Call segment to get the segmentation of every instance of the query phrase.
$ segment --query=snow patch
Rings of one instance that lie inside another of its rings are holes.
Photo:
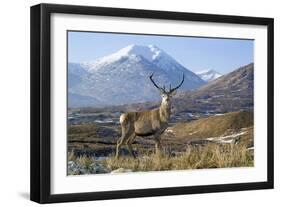
[[[212,141],[217,143],[228,144],[235,143],[236,139],[240,137],[240,136],[245,134],[246,132],[247,131],[242,131],[242,132],[229,135],[225,136],[217,137],[213,137],[205,138],[205,140],[210,141]]]
[[[166,54],[161,50],[153,45],[146,46],[140,45],[135,45],[133,44],[123,48],[116,52],[110,55],[106,56],[94,61],[81,64],[86,67],[87,67],[89,72],[98,70],[99,69],[107,65],[109,65],[124,58],[130,57],[131,58],[136,58],[136,56],[141,56],[147,60],[151,62],[161,56],[161,54]]]
[[[223,75],[217,72],[218,71],[210,70],[203,70],[205,71],[196,72],[197,75],[202,79],[208,82],[209,82],[218,78],[222,76]]]

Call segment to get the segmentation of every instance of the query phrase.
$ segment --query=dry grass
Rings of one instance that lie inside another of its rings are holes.
[[[133,146],[137,148],[138,156],[135,160],[129,156],[122,156],[118,159],[115,159],[114,155],[109,155],[115,152],[115,140],[111,134],[116,133],[116,129],[112,130],[112,126],[106,128],[102,128],[93,124],[69,126],[68,131],[69,151],[68,160],[73,161],[83,167],[87,168],[94,162],[94,164],[100,164],[110,171],[115,170],[120,168],[129,169],[133,171],[151,171],[174,170],[198,169],[217,168],[242,167],[250,167],[254,165],[254,159],[253,150],[247,150],[247,147],[251,147],[254,145],[253,128],[253,112],[234,112],[219,116],[213,116],[186,123],[179,123],[170,128],[173,133],[163,136],[163,147],[167,149],[161,154],[154,154],[154,144],[151,140],[137,139]],[[226,144],[210,143],[205,145],[195,146],[190,144],[190,140],[203,139],[213,137],[220,137],[241,132],[247,132],[239,137],[239,141],[237,145],[231,144]],[[91,155],[76,157],[72,150],[77,149],[83,151],[87,150],[96,152],[95,156],[99,156],[99,151],[104,152],[109,151],[106,154],[100,153],[101,156],[108,156],[105,160],[99,161],[92,159]]]
[[[241,130],[241,128],[245,128],[253,126],[253,113],[244,111],[245,112],[235,112],[227,113],[222,116],[212,116],[187,123],[179,123],[171,128],[174,132],[176,137],[193,138],[200,138],[213,137],[222,136],[226,134],[229,134],[237,132]]]
[[[85,166],[83,167],[89,168],[89,166],[93,163],[93,159],[90,158],[92,157],[85,156],[81,156],[76,159],[77,164],[81,165],[79,166]]]
[[[68,161],[75,161],[77,157],[75,155],[73,151],[69,152],[68,153]]]
[[[69,152],[68,155],[68,161],[73,161],[80,165],[81,166],[88,168],[93,162],[93,159],[90,157],[85,155],[83,156],[76,157],[73,151],[71,152]]]
[[[107,158],[104,163],[108,169],[114,170],[120,168],[130,169],[134,171],[151,171],[174,170],[194,169],[213,168],[240,167],[249,167],[253,166],[253,152],[249,151],[245,146],[237,145],[231,145],[223,146],[215,144],[207,144],[209,145],[198,147],[191,147],[185,152],[177,156],[171,157],[167,155],[163,154],[153,154],[148,156],[140,157],[136,159],[129,157],[123,157],[116,159],[113,157]]]

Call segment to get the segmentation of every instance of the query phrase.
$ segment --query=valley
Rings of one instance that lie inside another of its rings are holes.
[[[196,74],[183,66],[162,50],[152,45],[146,46],[130,45],[120,50],[93,62],[83,63],[69,63],[68,84],[68,110],[67,119],[68,127],[67,131],[68,175],[129,172],[136,171],[169,170],[199,169],[206,168],[235,167],[250,167],[254,165],[254,125],[253,120],[254,98],[253,90],[254,84],[254,64],[252,63],[242,66],[227,74],[222,75],[213,70],[205,71]],[[122,113],[154,109],[158,107],[161,99],[159,92],[149,79],[150,74],[155,74],[155,81],[163,88],[176,87],[184,74],[185,80],[177,92],[172,98],[171,105],[171,115],[167,129],[161,136],[163,151],[160,155],[155,153],[153,137],[137,137],[133,143],[133,150],[137,156],[136,160],[129,156],[129,152],[125,145],[121,147],[121,159],[114,159],[117,140],[121,135],[121,129],[119,120]]]

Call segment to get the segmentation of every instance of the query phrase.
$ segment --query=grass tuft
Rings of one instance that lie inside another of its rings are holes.
[[[76,159],[77,165],[78,163],[81,167],[82,166],[86,168],[90,168],[88,167],[93,163],[93,159],[91,157],[85,156],[81,156]]]
[[[209,145],[199,147],[191,146],[183,153],[177,156],[171,156],[163,154],[154,154],[142,156],[135,159],[130,157],[121,157],[118,159],[111,157],[107,158],[104,163],[108,169],[114,170],[120,168],[130,169],[134,171],[151,171],[174,170],[196,169],[217,168],[242,167],[250,167],[254,165],[253,160],[253,152],[247,150],[246,146],[236,145],[225,145],[225,146],[214,144],[207,144]]]

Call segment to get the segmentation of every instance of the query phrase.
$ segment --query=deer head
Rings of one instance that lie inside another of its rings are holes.
[[[185,77],[183,73],[182,80],[179,85],[173,88],[172,87],[170,83],[169,91],[168,89],[166,92],[165,85],[163,87],[159,87],[155,82],[153,79],[153,75],[155,74],[151,74],[150,77],[150,79],[153,84],[159,91],[162,99],[162,103],[169,105],[170,105],[170,100],[172,96],[176,94],[176,90],[181,87],[181,85],[183,84]]]

